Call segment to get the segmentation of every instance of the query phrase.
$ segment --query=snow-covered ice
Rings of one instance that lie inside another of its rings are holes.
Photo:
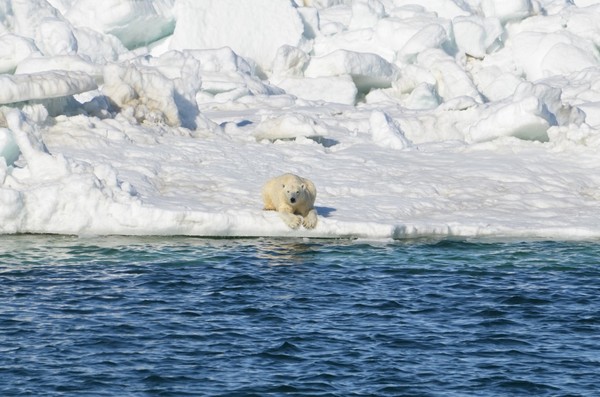
[[[439,236],[513,238],[600,239],[600,2],[589,0],[270,0],[266,1],[219,0],[198,2],[187,0],[90,1],[86,0],[0,0],[0,233],[27,233],[227,236],[278,236],[387,239]],[[312,179],[317,187],[318,226],[312,230],[288,228],[275,213],[262,210],[260,188],[267,179],[288,171]]]

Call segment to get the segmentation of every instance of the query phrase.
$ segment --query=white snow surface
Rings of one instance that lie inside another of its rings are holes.
[[[208,1],[174,0],[99,1],[83,0],[0,0],[0,233],[52,233],[76,235],[185,235],[219,237],[260,236],[334,238],[395,239],[428,237],[497,238],[600,239],[600,2],[588,0],[438,0],[425,2],[406,0],[212,0]],[[288,171],[313,180],[318,190],[316,206],[320,221],[315,229],[289,229],[274,211],[263,211],[260,190],[265,181]]]

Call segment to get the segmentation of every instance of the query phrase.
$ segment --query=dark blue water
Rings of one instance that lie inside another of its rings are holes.
[[[442,241],[399,243],[365,243],[349,241],[276,240],[210,240],[186,238],[115,238],[81,239],[73,237],[3,236],[0,241],[0,396],[278,396],[600,396],[600,244],[567,242],[477,243]]]

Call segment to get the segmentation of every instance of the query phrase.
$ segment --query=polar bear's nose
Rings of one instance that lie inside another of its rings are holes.
[[[294,197],[293,196],[290,200],[290,201],[292,204],[296,202],[296,198]]]

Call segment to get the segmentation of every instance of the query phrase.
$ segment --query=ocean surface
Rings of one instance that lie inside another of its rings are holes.
[[[155,238],[34,236],[0,236],[0,396],[519,396],[600,396],[600,242],[478,242],[429,240],[405,242],[378,242],[335,240]]]

